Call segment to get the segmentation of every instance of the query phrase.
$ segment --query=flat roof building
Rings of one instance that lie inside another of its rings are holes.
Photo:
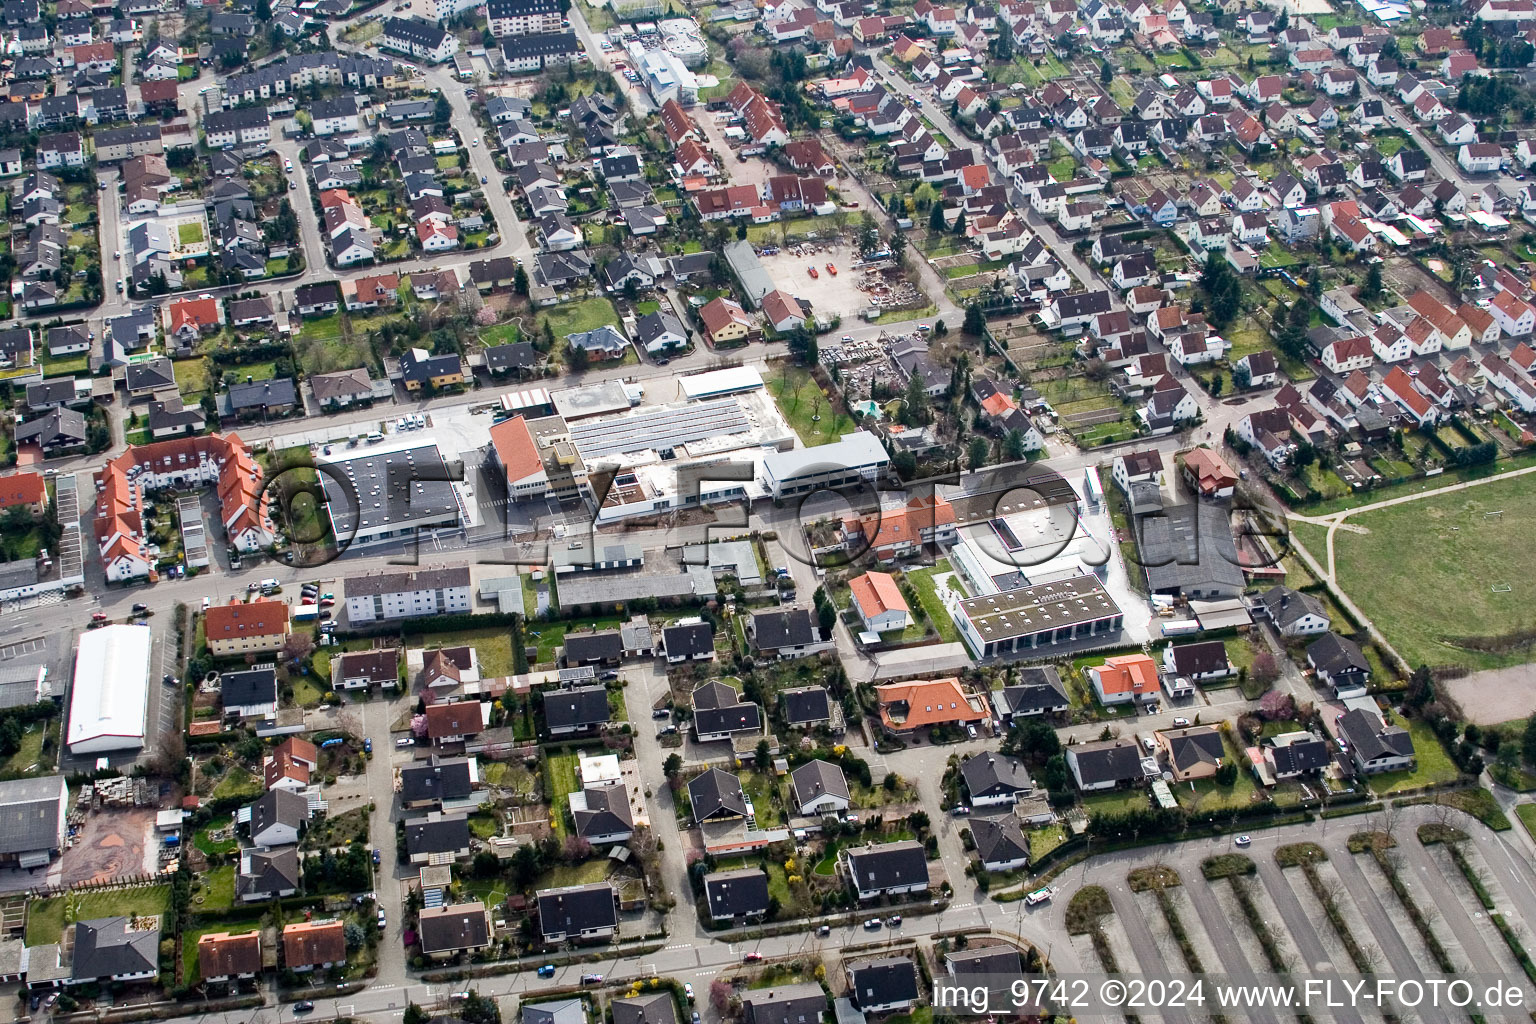
[[[889,456],[877,437],[865,431],[855,431],[830,444],[810,448],[771,453],[763,459],[761,479],[766,491],[776,500],[825,488],[834,488],[875,481],[889,465]]]
[[[429,443],[391,450],[375,450],[333,460],[332,465],[349,480],[351,488],[341,486],[331,474],[319,475],[334,533],[339,542],[362,545],[410,536],[422,529],[459,527],[461,520],[461,505],[447,464],[435,444]]]
[[[1123,613],[1099,580],[1091,575],[1082,575],[1065,580],[962,600],[951,607],[952,615],[962,637],[975,658],[984,658],[1118,632],[1123,624]]]

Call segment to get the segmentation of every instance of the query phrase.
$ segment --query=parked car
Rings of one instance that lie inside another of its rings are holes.
[[[133,614],[145,614],[149,611],[147,604],[141,603],[135,603],[132,607]]]
[[[1247,835],[1240,835],[1234,838],[1234,845],[1241,847],[1245,847],[1251,844],[1251,837]]]
[[[1172,720],[1172,725],[1176,727],[1187,727],[1191,725],[1191,721],[1187,718],[1183,717],[1174,717]]]
[[[749,952],[743,955],[743,962],[748,964],[761,962],[764,958],[762,954],[757,952]]]
[[[537,976],[541,978],[550,978],[554,977],[556,970],[555,966],[551,964],[547,964],[537,968]]]
[[[294,1004],[293,1009],[295,1014],[307,1013],[313,1011],[314,1007],[314,1003],[308,1000],[304,1000]]]
[[[602,974],[591,973],[587,974],[582,974],[581,981],[582,985],[595,984],[602,984],[604,976]]]
[[[364,747],[365,753],[372,753],[373,748],[372,739],[370,738],[365,738]]]
[[[415,740],[411,737],[402,737],[396,740],[396,744],[397,748],[403,748],[415,746]]]
[[[372,861],[375,866],[379,866],[381,863],[381,856],[380,851],[375,847],[371,852]]]
[[[863,926],[866,931],[871,931],[880,930],[882,926],[882,921],[878,918],[874,918],[865,921]]]
[[[658,708],[653,710],[652,715],[653,719],[666,719],[670,717],[671,713],[671,708]]]
[[[694,1002],[695,997],[693,987],[691,983],[685,983],[685,998],[690,1004]]]

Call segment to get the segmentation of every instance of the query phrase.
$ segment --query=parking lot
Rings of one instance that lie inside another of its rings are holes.
[[[869,305],[869,297],[855,286],[859,275],[850,268],[855,259],[851,243],[840,240],[834,242],[800,245],[783,248],[777,254],[759,257],[780,290],[810,302],[815,312],[826,317],[841,316],[848,322]],[[829,233],[835,230],[829,218],[825,228]],[[837,269],[836,275],[826,270],[829,263]],[[812,277],[808,270],[813,266],[818,276]]]

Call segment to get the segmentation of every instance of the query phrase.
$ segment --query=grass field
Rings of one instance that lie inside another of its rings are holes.
[[[204,356],[191,359],[173,361],[173,370],[178,390],[184,397],[203,394],[209,392],[211,387],[209,362]]]
[[[182,246],[192,246],[201,243],[204,239],[204,232],[201,224],[195,223],[184,223],[178,226],[178,237]]]
[[[567,830],[566,822],[567,796],[576,790],[578,784],[576,774],[579,761],[579,754],[571,749],[548,754],[546,760],[546,789],[551,809],[550,813],[556,834],[563,839]]]
[[[1413,771],[1384,773],[1369,778],[1370,789],[1380,795],[1454,781],[1459,775],[1459,771],[1429,724],[1419,719],[1405,720],[1395,713],[1389,712],[1390,724],[1407,728],[1413,743],[1417,766]]]
[[[922,609],[936,629],[943,642],[959,642],[958,630],[939,596],[934,579],[935,575],[950,572],[948,560],[941,560],[931,569],[915,570],[907,573],[907,578],[917,592]]]
[[[1536,524],[1536,497],[1528,479],[1518,478],[1352,516],[1347,522],[1369,529],[1365,535],[1340,529],[1335,535],[1336,567],[1341,585],[1411,665],[1458,665],[1477,670],[1524,662],[1529,653],[1521,647],[1473,650],[1464,642],[1536,629],[1536,615],[1531,611],[1536,594],[1536,551],[1523,542]],[[1303,531],[1302,540],[1309,543],[1315,531]],[[1312,554],[1325,560],[1321,545]]]
[[[570,334],[590,331],[606,324],[619,327],[621,322],[618,313],[610,300],[602,298],[591,298],[578,302],[565,304],[551,308],[541,316],[540,331],[544,322],[549,323],[556,338],[563,338]]]
[[[781,413],[808,447],[834,442],[854,427],[851,417],[842,413],[833,413],[824,394],[809,372],[799,368],[789,367],[786,362],[782,369],[768,380],[768,387],[778,404]]]
[[[513,674],[513,664],[510,633],[505,628],[489,628],[434,636],[430,638],[433,647],[473,646],[476,650],[482,677],[487,678]],[[427,637],[407,637],[407,644],[411,646],[427,646]]]
[[[1515,809],[1516,813],[1527,832],[1536,838],[1536,804],[1517,804]]]
[[[39,766],[42,760],[43,745],[48,732],[51,727],[48,719],[31,722],[22,734],[21,743],[17,751],[0,766],[0,771],[10,774],[28,773]],[[34,545],[33,556],[37,551]]]
[[[29,945],[58,942],[65,923],[114,916],[150,916],[163,915],[169,907],[170,885],[156,885],[138,888],[98,890],[81,893],[73,893],[32,902],[29,907],[27,927],[27,941]]]

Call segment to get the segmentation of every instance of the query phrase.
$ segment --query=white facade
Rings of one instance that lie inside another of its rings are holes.
[[[347,619],[352,623],[362,623],[385,619],[395,619],[472,612],[472,599],[469,569],[464,568],[457,570],[427,570],[420,573],[401,573],[376,581],[367,577],[348,581],[348,590],[353,589],[353,584],[369,579],[371,593],[348,594],[346,598]]]

